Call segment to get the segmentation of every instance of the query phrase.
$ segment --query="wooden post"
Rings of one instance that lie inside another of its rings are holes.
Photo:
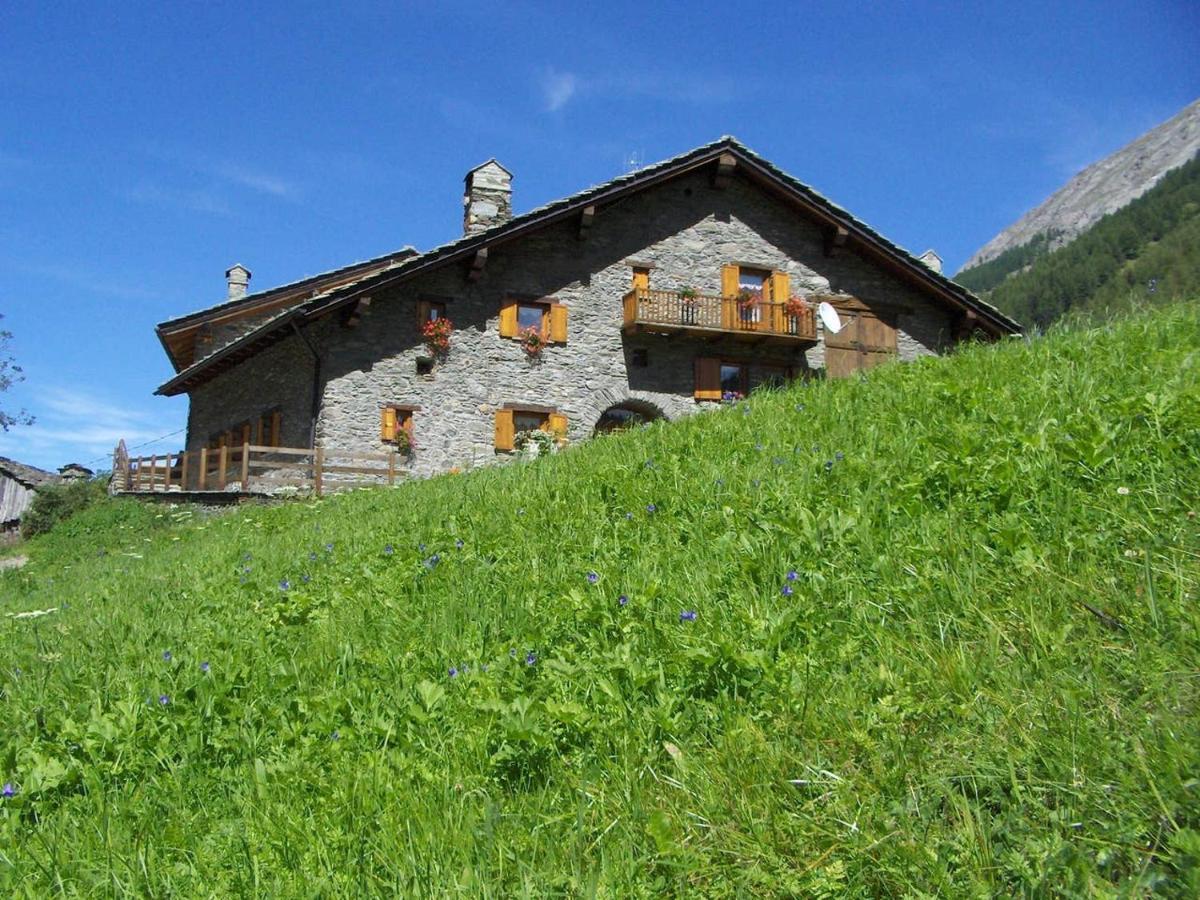
[[[164,490],[168,492],[171,485],[171,453],[166,453],[166,462],[165,477]]]
[[[137,467],[135,478],[135,490],[140,490],[142,486],[143,476],[143,467],[144,457],[138,457],[136,461]]]
[[[242,448],[241,471],[241,489],[244,493],[248,490],[249,482],[249,442],[244,442]]]
[[[218,490],[224,490],[226,486],[226,479],[228,460],[228,444],[223,444],[220,449],[217,478],[218,478]]]
[[[313,465],[313,481],[314,493],[317,498],[322,497],[322,478],[323,448],[318,448],[314,450]]]
[[[181,488],[185,491],[189,489],[189,481],[188,477],[189,473],[189,451],[184,450],[181,456]]]
[[[200,452],[198,486],[198,490],[202,491],[206,489],[206,484],[208,461],[208,447],[203,447]]]
[[[390,451],[388,459],[388,482],[389,486],[394,485],[395,473],[396,451]]]

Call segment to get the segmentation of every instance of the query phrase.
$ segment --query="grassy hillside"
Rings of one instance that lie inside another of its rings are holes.
[[[1061,248],[1048,252],[1049,236],[1005,252],[994,260],[957,274],[954,279],[1025,324],[1046,327],[1070,311],[1092,313],[1128,308],[1135,303],[1168,301],[1200,294],[1200,157],[1168,174],[1150,191],[1120,210],[1101,219],[1093,227]]]
[[[957,896],[1200,892],[1200,497],[1200,312],[1194,304],[1103,327],[874,370],[869,379],[794,387],[686,421],[600,439],[549,459],[316,502],[211,515],[124,502],[93,507],[31,545],[31,565],[0,577],[3,611],[57,611],[0,621],[0,782],[0,891],[7,895],[348,896]]]

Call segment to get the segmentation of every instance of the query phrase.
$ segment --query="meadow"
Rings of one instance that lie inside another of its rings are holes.
[[[315,501],[214,512],[128,501],[100,502],[26,545],[30,564],[0,576],[0,891],[9,896],[830,897],[1200,895],[1200,306],[1194,303],[872,371],[868,378],[792,385],[685,420],[602,438],[538,460]]]

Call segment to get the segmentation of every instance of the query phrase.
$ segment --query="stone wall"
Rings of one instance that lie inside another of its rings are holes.
[[[704,173],[682,177],[599,209],[585,240],[580,240],[575,220],[552,226],[514,243],[492,248],[481,280],[468,282],[464,265],[449,266],[375,297],[355,329],[345,327],[337,315],[328,317],[306,330],[322,356],[322,403],[317,432],[319,444],[333,448],[385,451],[379,435],[380,408],[389,402],[420,407],[413,417],[418,448],[410,470],[419,475],[494,462],[494,412],[508,403],[552,407],[567,415],[571,442],[587,439],[604,409],[627,400],[642,401],[672,419],[694,411],[694,358],[713,355],[820,370],[824,359],[821,341],[808,349],[725,340],[709,343],[681,336],[622,336],[622,299],[631,287],[631,260],[652,265],[651,287],[671,291],[690,284],[703,294],[720,294],[720,266],[730,262],[789,272],[793,293],[843,293],[904,310],[898,317],[898,350],[902,360],[939,352],[951,339],[951,314],[885,271],[842,249],[827,259],[821,229],[786,206],[735,177],[725,190],[715,190]],[[308,416],[312,362],[294,336],[193,392],[193,447],[208,433],[273,404],[284,404],[286,443],[292,443],[305,429],[290,427]],[[569,308],[568,342],[547,347],[538,361],[529,362],[516,341],[499,337],[498,312],[509,293],[553,297]],[[455,326],[450,353],[426,376],[417,373],[417,358],[429,355],[420,340],[417,300],[442,299]],[[646,350],[647,366],[634,365],[634,350]]]

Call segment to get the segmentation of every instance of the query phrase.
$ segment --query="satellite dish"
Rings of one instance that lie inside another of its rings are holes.
[[[837,312],[831,304],[827,302],[821,302],[818,307],[818,312],[824,328],[831,333],[835,334],[839,332],[843,327]]]

